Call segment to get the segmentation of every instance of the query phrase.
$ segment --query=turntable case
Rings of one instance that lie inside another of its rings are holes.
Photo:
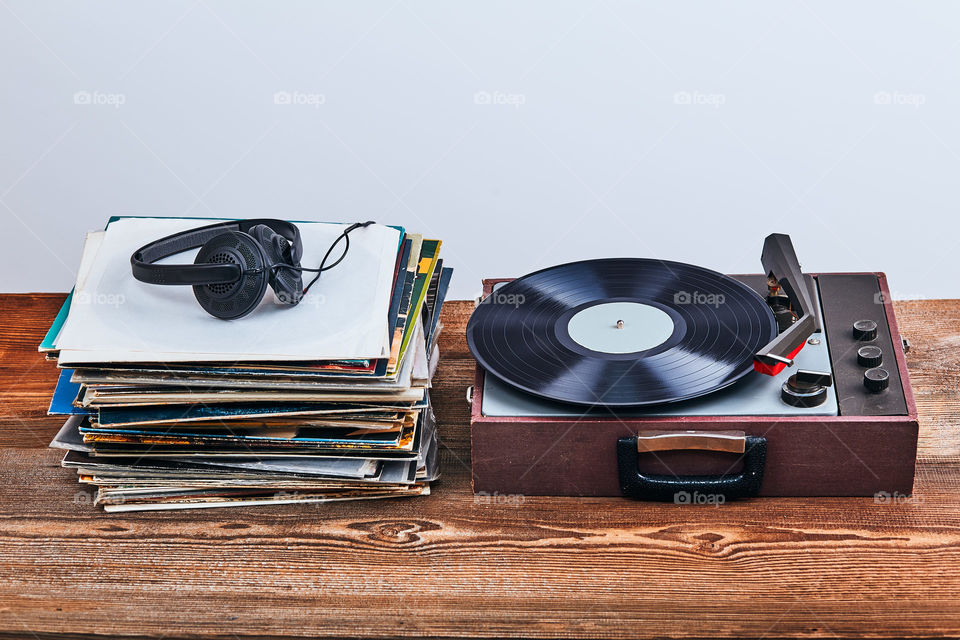
[[[882,297],[876,313],[885,318],[897,367],[896,388],[901,388],[906,410],[900,415],[770,416],[573,417],[486,416],[481,413],[485,372],[478,366],[471,399],[471,448],[474,492],[489,495],[622,496],[679,502],[722,493],[728,497],[759,496],[865,496],[911,494],[913,485],[918,429],[916,409],[908,381],[906,362],[884,275],[874,273]],[[488,295],[501,279],[484,281],[484,295]],[[740,450],[726,450],[724,442],[740,443]],[[845,375],[835,364],[834,376]],[[826,322],[829,340],[834,335]]]

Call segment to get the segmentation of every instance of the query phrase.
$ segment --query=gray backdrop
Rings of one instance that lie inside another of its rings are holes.
[[[5,226],[0,291],[66,290],[71,286],[84,232],[119,214],[350,220],[374,218],[445,239],[444,257],[457,268],[452,297],[472,297],[482,277],[517,275],[558,262],[601,256],[650,256],[690,262],[728,272],[757,272],[762,238],[771,230],[792,233],[805,270],[887,270],[895,297],[960,297],[956,250],[960,244],[956,197],[960,162],[960,11],[955,3],[819,2],[431,2],[408,0],[378,2],[49,2],[2,0],[0,4],[0,128],[0,210]]]

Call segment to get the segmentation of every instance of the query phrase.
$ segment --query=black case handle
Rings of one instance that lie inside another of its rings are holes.
[[[617,445],[618,470],[622,494],[626,497],[642,500],[683,503],[690,501],[690,496],[696,493],[711,496],[723,496],[723,501],[756,496],[761,488],[766,458],[766,437],[746,436],[742,471],[737,474],[677,476],[657,475],[644,475],[638,471],[639,454],[637,436],[619,439]]]

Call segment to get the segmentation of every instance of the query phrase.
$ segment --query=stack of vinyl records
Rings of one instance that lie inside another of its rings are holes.
[[[223,320],[206,313],[190,287],[153,286],[131,276],[131,254],[152,240],[219,221],[193,219],[112,217],[104,230],[87,234],[75,287],[39,348],[62,369],[49,413],[68,416],[51,446],[67,450],[62,465],[77,472],[80,482],[97,487],[91,499],[109,512],[371,499],[426,495],[439,475],[436,425],[428,393],[439,356],[440,313],[452,272],[439,257],[440,243],[395,226],[373,225],[352,231],[343,261],[324,273],[296,305],[279,304],[269,292],[253,311],[241,319]],[[316,266],[348,225],[298,221],[303,243],[302,267]],[[194,256],[185,254],[160,263],[189,264]]]

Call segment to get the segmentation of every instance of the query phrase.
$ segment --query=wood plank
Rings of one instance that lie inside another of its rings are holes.
[[[918,452],[919,457],[958,459],[960,455],[960,436],[957,432],[957,424],[960,413],[960,322],[960,300],[895,301],[895,308],[902,336],[910,341],[911,347],[907,361],[921,424]]]
[[[0,316],[3,320],[3,328],[0,332],[0,426],[0,448],[10,446],[45,447],[56,432],[58,420],[50,418],[46,414],[52,392],[55,387],[58,374],[55,363],[47,362],[37,348],[65,298],[65,294],[0,294]]]
[[[508,636],[569,637],[592,635],[635,637],[827,636],[918,637],[960,634],[960,440],[958,429],[960,374],[960,300],[896,303],[901,330],[914,345],[908,358],[921,418],[921,451],[915,495],[878,503],[872,499],[772,499],[696,507],[598,499],[472,496],[470,485],[467,388],[474,370],[462,335],[472,304],[454,301],[444,309],[443,358],[434,394],[442,441],[444,477],[430,497],[391,501],[135,514],[105,514],[90,505],[91,496],[59,462],[60,454],[45,447],[61,421],[44,415],[57,372],[35,349],[63,296],[0,296],[0,311],[8,321],[0,334],[0,426],[0,635],[255,637],[321,637],[386,635],[396,637]]]

